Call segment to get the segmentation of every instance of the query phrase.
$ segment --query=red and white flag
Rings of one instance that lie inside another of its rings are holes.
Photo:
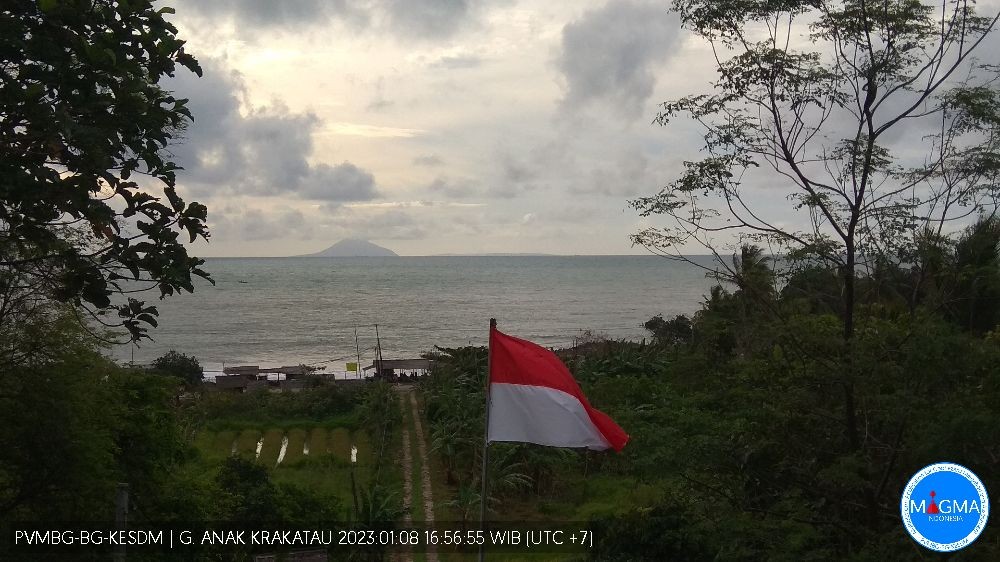
[[[491,361],[490,365],[488,442],[506,441],[535,443],[541,445],[563,447],[584,447],[596,450],[613,449],[620,452],[629,439],[628,434],[609,417],[591,406],[567,368],[554,353],[534,343],[504,334],[491,327],[490,340]]]

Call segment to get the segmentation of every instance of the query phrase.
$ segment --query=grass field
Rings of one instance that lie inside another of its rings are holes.
[[[330,450],[328,442],[329,438],[329,431],[323,428],[317,428],[319,427],[308,430],[307,444],[309,448],[309,455],[316,456],[328,453]]]
[[[276,465],[282,439],[284,435],[284,431],[276,429],[268,429],[263,434],[261,451],[257,461],[266,466],[274,466]]]
[[[381,435],[370,435],[357,428],[356,416],[345,416],[330,420],[240,424],[233,420],[208,424],[195,436],[194,443],[209,464],[219,464],[233,453],[254,460],[269,470],[275,484],[293,485],[320,495],[336,497],[345,520],[352,517],[354,499],[352,494],[350,453],[352,445],[358,448],[358,461],[353,470],[360,495],[378,471],[380,482],[401,497],[403,468],[400,458],[402,431],[394,431],[383,445]],[[594,516],[622,510],[622,506],[647,506],[655,501],[652,488],[632,480],[605,476],[585,477],[574,474],[559,483],[554,490],[540,496],[528,493],[507,502],[489,517],[494,520],[553,521],[582,521]],[[447,505],[457,491],[445,482],[443,466],[440,459],[431,446],[428,423],[425,418],[422,423],[433,497],[433,514],[439,523],[456,525],[460,519],[457,510]],[[407,399],[401,403],[402,416],[400,430],[407,429],[410,439],[412,480],[411,515],[415,522],[424,522],[428,515],[424,501],[426,492],[421,476],[424,462],[420,455],[411,402]],[[506,562],[544,560],[575,560],[578,556],[547,553],[506,554],[495,552],[490,559]],[[455,553],[443,548],[439,551],[439,561],[449,562],[469,559],[469,555]],[[422,548],[411,552],[415,562],[424,562],[428,555]],[[376,468],[377,451],[383,446],[387,449],[384,464]],[[277,463],[282,444],[288,440],[283,460]],[[417,393],[415,397],[422,405],[422,397]]]
[[[288,431],[287,435],[289,439],[288,446],[283,463],[289,465],[294,464],[304,457],[304,447],[306,446],[307,434],[306,430],[301,428],[297,428]]]
[[[235,453],[244,456],[254,457],[257,444],[261,436],[261,431],[254,429],[247,429],[240,432],[236,438],[235,443]],[[217,454],[222,451],[216,451]],[[231,454],[231,450],[227,454]]]
[[[327,450],[336,457],[345,460],[349,460],[351,443],[352,443],[350,432],[344,428],[338,428],[329,431],[325,440]]]
[[[373,451],[370,439],[364,431],[323,425],[263,428],[259,426],[241,429],[204,430],[195,437],[195,444],[207,461],[220,462],[233,453],[249,458],[255,458],[258,441],[262,444],[260,454],[255,461],[272,470],[274,482],[292,484],[312,490],[332,494],[338,497],[346,513],[353,504],[350,483],[350,450],[352,445],[360,449],[356,469],[357,486],[361,487],[367,483],[373,466]],[[282,463],[277,462],[282,443],[287,436],[288,443]]]

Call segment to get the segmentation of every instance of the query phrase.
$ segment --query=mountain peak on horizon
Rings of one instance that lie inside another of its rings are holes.
[[[346,238],[337,242],[325,249],[319,252],[304,255],[299,257],[397,257],[397,254],[391,250],[375,244],[367,240],[355,238]]]

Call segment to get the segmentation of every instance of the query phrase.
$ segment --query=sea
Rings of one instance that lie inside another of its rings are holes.
[[[641,340],[650,336],[641,325],[656,314],[667,316],[696,313],[713,283],[698,266],[650,255],[646,256],[476,256],[320,258],[213,258],[204,265],[216,284],[198,280],[195,292],[159,300],[154,293],[145,299],[159,308],[158,327],[150,329],[151,340],[113,347],[112,354],[120,361],[146,365],[170,349],[197,357],[207,372],[221,371],[224,366],[253,365],[268,367],[307,364],[332,372],[342,371],[360,355],[363,366],[370,364],[380,343],[383,359],[415,358],[436,348],[487,344],[489,318],[496,317],[499,330],[550,347],[568,347],[590,334],[617,339]],[[695,257],[697,263],[711,266],[710,257]]]

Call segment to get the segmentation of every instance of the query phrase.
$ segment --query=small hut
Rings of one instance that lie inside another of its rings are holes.
[[[374,376],[376,378],[389,381],[396,381],[401,375],[405,377],[422,375],[426,375],[431,369],[434,363],[432,360],[419,358],[421,359],[395,359],[377,360],[362,370],[366,371],[375,371]]]

